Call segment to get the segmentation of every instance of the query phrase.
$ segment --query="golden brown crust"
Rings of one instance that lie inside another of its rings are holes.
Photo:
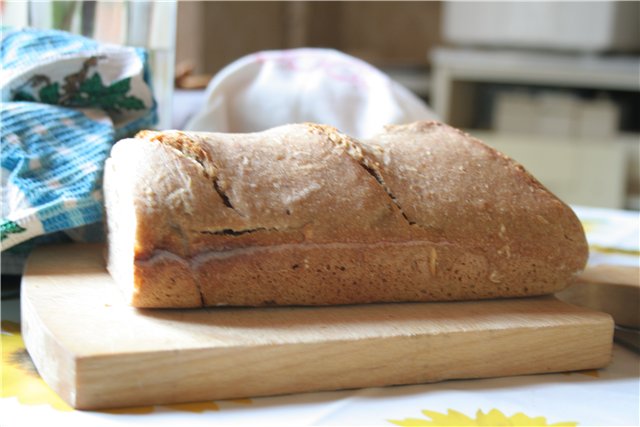
[[[330,127],[313,124],[289,125],[254,134],[189,133],[176,131],[140,133],[137,139],[119,142],[113,152],[107,170],[119,168],[128,179],[117,179],[118,172],[105,175],[105,191],[110,228],[110,259],[135,264],[131,279],[119,274],[116,280],[133,282],[133,305],[152,307],[213,305],[336,304],[382,301],[423,301],[536,295],[553,292],[566,286],[586,262],[587,248],[582,227],[570,208],[556,198],[517,163],[458,130],[434,121],[392,127],[368,141],[357,141]],[[117,234],[125,215],[117,216],[126,198],[135,214],[135,235],[129,239]],[[146,162],[134,168],[130,156],[137,156]],[[111,271],[130,271],[117,265],[110,266]]]
[[[134,291],[131,296],[131,305],[141,308],[150,307],[163,307],[180,308],[197,307],[203,305],[202,296],[199,286],[188,264],[176,258],[157,260],[151,264],[137,261],[134,265]]]
[[[496,271],[505,271],[520,257],[548,262],[560,274],[572,273],[584,267],[588,250],[581,224],[571,209],[547,190],[519,164],[502,154],[458,130],[437,122],[419,122],[407,125],[387,127],[387,132],[366,142],[370,151],[380,160],[382,176],[410,221],[430,231],[432,237],[466,247],[482,248],[498,256],[494,261]]]

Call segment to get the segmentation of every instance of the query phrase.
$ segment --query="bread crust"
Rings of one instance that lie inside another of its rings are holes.
[[[176,131],[140,133],[136,138],[117,143],[105,171],[105,199],[109,234],[108,269],[129,296],[132,305],[140,307],[186,307],[228,305],[313,305],[397,301],[437,301],[537,295],[554,292],[567,286],[585,266],[588,253],[583,229],[571,209],[555,197],[517,163],[466,134],[437,122],[421,122],[391,127],[369,141],[357,141],[328,126],[312,124],[289,125],[254,134],[192,133]]]

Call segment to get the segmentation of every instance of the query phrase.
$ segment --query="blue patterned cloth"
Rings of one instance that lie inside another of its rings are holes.
[[[146,53],[143,49],[101,44],[86,38],[55,30],[45,31],[29,29],[3,30],[0,48],[0,86],[2,93],[0,105],[0,120],[2,207],[0,235],[3,258],[6,254],[5,250],[39,236],[101,222],[103,213],[101,182],[104,163],[114,142],[141,129],[150,128],[157,122],[156,103],[153,99]]]

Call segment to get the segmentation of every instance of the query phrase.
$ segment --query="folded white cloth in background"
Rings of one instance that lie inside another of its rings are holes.
[[[309,121],[333,126],[354,137],[369,137],[380,131],[384,125],[437,118],[421,99],[377,69],[365,62],[335,50],[315,48],[303,48],[290,50],[258,52],[241,58],[222,69],[208,85],[204,108],[186,124],[186,129],[196,131],[233,132],[250,132],[259,131],[283,124]]]

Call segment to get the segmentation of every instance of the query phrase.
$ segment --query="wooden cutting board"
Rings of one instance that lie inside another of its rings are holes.
[[[104,267],[101,245],[74,245],[38,248],[29,260],[22,284],[22,331],[26,346],[44,380],[75,408],[91,409],[244,397],[311,391],[429,382],[458,378],[477,378],[598,368],[606,365],[611,358],[613,325],[610,315],[566,304],[550,297],[474,302],[381,304],[327,307],[249,308],[219,308],[184,310],[141,310],[128,307]]]

